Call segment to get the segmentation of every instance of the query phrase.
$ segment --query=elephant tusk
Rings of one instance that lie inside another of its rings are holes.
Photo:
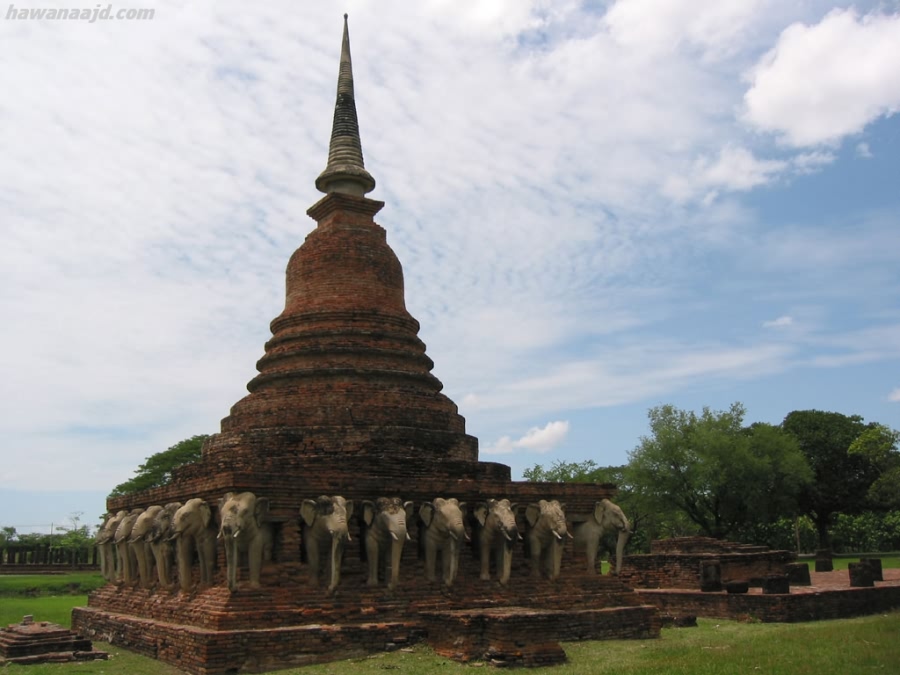
[[[464,537],[467,542],[471,541],[471,539],[468,533],[464,532]]]
[[[411,537],[407,531],[406,535],[406,539],[407,541],[411,541]]]
[[[574,537],[571,533],[567,531],[566,534],[566,536],[570,539],[574,539]]]
[[[454,541],[458,541],[458,536],[455,532],[451,531],[448,532],[449,537],[453,539]]]
[[[393,540],[397,541],[399,540],[397,536],[394,532],[390,532],[390,534]]]
[[[553,532],[554,536],[559,540],[562,540],[563,538],[558,532],[554,531]]]
[[[231,536],[235,539],[238,537],[241,531],[240,527],[239,529],[233,531]]]
[[[170,536],[167,541],[173,541],[177,539],[180,535],[180,533],[178,532],[176,532]],[[221,537],[221,532],[220,535]]]
[[[504,537],[509,541],[513,541],[512,537],[510,536],[508,532],[504,530],[503,533]]]
[[[347,540],[348,542],[352,542],[352,538],[348,531],[347,535]]]

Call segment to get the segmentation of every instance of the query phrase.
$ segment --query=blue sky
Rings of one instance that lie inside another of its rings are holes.
[[[405,268],[408,308],[418,320],[437,374],[481,443],[481,457],[522,469],[559,460],[622,464],[647,430],[646,411],[654,405],[722,409],[741,400],[749,421],[779,422],[795,408],[833,410],[900,427],[900,111],[900,3],[783,2],[774,0],[621,0],[614,2],[491,0],[269,3],[145,2],[115,5],[156,9],[152,21],[71,22],[0,20],[0,219],[1,247],[0,524],[45,529],[79,511],[91,523],[104,509],[104,497],[148,456],[196,433],[213,433],[254,374],[272,319],[283,309],[284,265],[314,224],[304,213],[319,197],[312,183],[325,164],[344,10],[349,12],[360,127],[367,167],[379,183],[372,197],[387,202],[378,219]]]

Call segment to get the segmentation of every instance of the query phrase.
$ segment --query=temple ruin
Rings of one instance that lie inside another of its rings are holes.
[[[508,583],[500,584],[495,562],[483,580],[477,540],[483,533],[475,511],[490,499],[512,501],[518,531],[525,534],[538,500],[560,500],[571,523],[589,518],[596,501],[616,494],[613,485],[513,483],[508,466],[478,460],[478,440],[465,432],[465,421],[432,372],[433,365],[418,334],[419,325],[405,307],[403,270],[375,216],[384,204],[366,196],[376,185],[364,164],[357,119],[348,31],[345,17],[333,128],[327,165],[314,184],[325,195],[306,212],[317,224],[287,264],[285,308],[271,323],[272,336],[243,397],[203,446],[201,462],[177,469],[169,486],[108,500],[109,513],[134,512],[201,500],[216,524],[224,518],[217,505],[224,496],[252,493],[268,539],[257,586],[248,575],[247,562],[238,551],[236,582],[231,589],[226,578],[227,559],[221,544],[217,545],[211,583],[203,580],[203,553],[180,568],[170,584],[141,575],[116,578],[90,596],[88,606],[73,610],[73,628],[86,636],[120,645],[200,675],[259,671],[349,657],[427,640],[438,652],[459,660],[484,659],[503,665],[540,665],[564,661],[560,640],[659,637],[658,612],[621,581],[589,571],[568,538],[559,538],[563,553],[559,577],[535,571],[526,556],[525,538],[508,537],[512,555]],[[310,531],[300,513],[322,495],[339,495],[354,503],[339,582],[333,590],[311,575],[303,544]],[[421,506],[441,497],[466,502],[464,542],[454,583],[428,579],[419,550],[423,544]],[[382,498],[397,498],[412,515],[395,586],[367,575],[365,513]]]

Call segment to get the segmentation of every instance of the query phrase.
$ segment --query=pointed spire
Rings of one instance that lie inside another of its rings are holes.
[[[327,166],[316,180],[315,185],[318,190],[326,194],[334,192],[363,196],[375,188],[375,180],[365,169],[362,153],[354,95],[352,69],[347,19],[348,15],[344,13],[344,28],[336,100]]]

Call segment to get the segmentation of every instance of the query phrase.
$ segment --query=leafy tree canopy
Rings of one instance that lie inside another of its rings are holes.
[[[870,486],[867,495],[868,502],[874,508],[887,510],[900,508],[900,449],[900,432],[881,424],[872,424],[851,443],[848,451],[850,455],[862,455],[874,466],[878,476]]]
[[[640,493],[660,509],[674,509],[680,511],[706,535],[721,538],[750,523],[774,521],[781,516],[795,514],[799,492],[812,479],[812,472],[795,439],[774,425],[756,424],[746,428],[742,426],[745,409],[740,403],[735,403],[726,411],[715,412],[705,407],[700,415],[668,405],[652,408],[648,413],[651,431],[631,454],[626,472],[634,491]]]
[[[544,469],[542,465],[537,464],[532,469],[526,469],[523,473],[524,478],[530,482],[565,482],[588,483],[616,483],[614,467],[600,467],[592,460],[587,460],[580,462],[568,462],[556,460],[548,469]]]
[[[862,440],[857,444],[858,452],[850,452],[851,446],[869,429],[876,425],[866,425],[861,416],[814,410],[789,412],[781,426],[796,439],[814,474],[814,481],[805,488],[800,497],[800,509],[812,518],[816,525],[822,547],[829,546],[828,529],[834,515],[841,512],[849,514],[858,513],[867,506],[869,490],[878,477],[878,470],[868,452],[877,444]],[[881,454],[882,450],[872,450],[873,455]]]
[[[172,446],[165,451],[150,456],[135,472],[135,476],[114,488],[108,497],[116,497],[166,485],[171,481],[173,470],[181,466],[199,461],[201,457],[201,447],[208,435],[195,435]]]

